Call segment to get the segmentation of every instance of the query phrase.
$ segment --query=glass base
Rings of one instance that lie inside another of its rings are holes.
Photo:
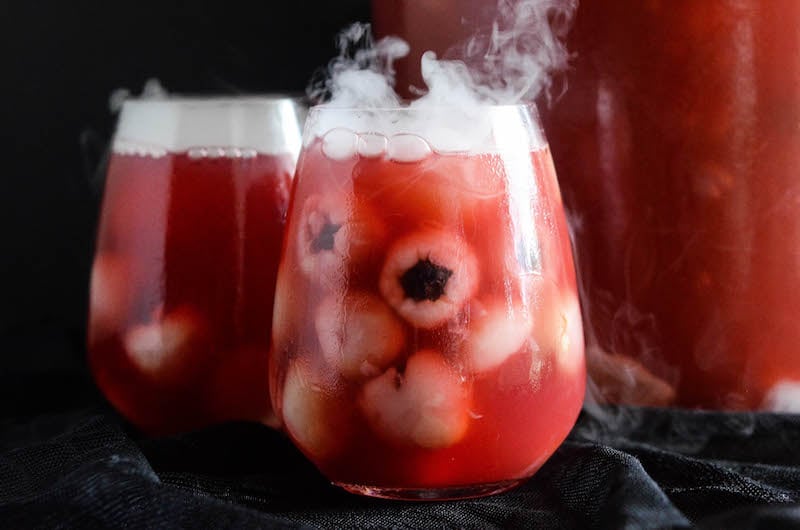
[[[340,487],[351,493],[386,499],[413,501],[435,501],[454,500],[487,496],[503,492],[513,488],[524,482],[528,479],[517,479],[490,483],[464,486],[437,488],[386,488],[348,483],[334,482],[335,485]]]

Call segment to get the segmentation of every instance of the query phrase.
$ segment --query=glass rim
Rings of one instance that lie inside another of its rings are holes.
[[[418,107],[412,107],[407,104],[400,106],[394,106],[390,107],[384,106],[377,107],[367,106],[358,107],[350,106],[331,106],[327,103],[313,105],[309,107],[309,112],[324,111],[359,112],[374,112],[387,113],[391,112],[408,113],[436,110],[447,110],[451,109],[461,112],[472,110],[478,110],[483,111],[497,109],[497,110],[510,109],[532,109],[538,112],[538,108],[535,102],[522,102],[518,103],[481,103],[477,105],[437,104]]]
[[[337,146],[344,150],[356,145],[362,140],[352,139],[370,134],[370,138],[384,137],[383,143],[415,136],[425,141],[430,149],[440,153],[473,152],[494,152],[515,144],[518,149],[523,142],[527,148],[538,148],[547,144],[538,110],[535,103],[524,103],[463,106],[449,104],[414,107],[358,107],[317,105],[309,109],[303,133],[303,145],[307,147],[317,138],[323,139],[331,146]]]
[[[282,93],[265,93],[263,94],[246,94],[236,95],[214,94],[205,95],[201,94],[171,95],[164,97],[128,97],[123,102],[123,106],[129,105],[136,106],[182,106],[203,108],[245,106],[276,106],[288,103],[300,105],[304,102],[302,94]]]

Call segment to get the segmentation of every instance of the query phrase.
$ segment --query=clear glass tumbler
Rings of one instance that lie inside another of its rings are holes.
[[[330,480],[349,491],[372,496],[403,499],[443,499],[485,495],[509,489],[534,474],[567,436],[583,404],[585,379],[582,324],[568,233],[550,153],[533,108],[513,105],[472,108],[416,108],[367,110],[316,107],[310,111],[297,173],[276,290],[270,382],[274,409],[290,437]]]
[[[228,420],[274,421],[268,397],[267,363],[274,287],[293,171],[301,143],[297,104],[292,99],[269,97],[179,98],[163,100],[128,100],[123,107],[116,132],[105,188],[91,285],[89,362],[97,384],[112,404],[135,425],[151,434],[176,433]]]

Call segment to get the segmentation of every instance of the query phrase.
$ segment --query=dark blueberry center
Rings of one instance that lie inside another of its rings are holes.
[[[443,295],[447,282],[452,275],[453,271],[435,264],[428,258],[418,261],[415,265],[407,270],[400,278],[400,283],[404,290],[406,297],[410,298],[418,302],[423,300],[436,301]]]
[[[323,225],[320,231],[312,242],[312,250],[315,252],[319,252],[325,250],[332,250],[334,247],[335,234],[338,232],[342,225],[340,224],[335,224],[328,222]]]

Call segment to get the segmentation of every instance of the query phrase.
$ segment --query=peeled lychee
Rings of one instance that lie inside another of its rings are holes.
[[[509,307],[503,301],[486,307],[476,307],[471,313],[471,317],[464,348],[471,370],[475,373],[483,373],[502,365],[512,355],[520,351],[525,344],[531,337],[533,326],[532,316],[527,307]]]
[[[403,326],[391,309],[379,297],[366,293],[350,293],[343,297],[332,295],[323,300],[316,312],[315,325],[323,355],[329,364],[337,369],[345,378],[356,381],[378,375],[394,362],[404,346],[405,340]]]
[[[290,363],[285,379],[281,404],[281,414],[285,428],[301,449],[313,457],[323,459],[333,455],[345,448],[348,442],[346,412],[343,408],[349,405],[338,393],[336,385],[313,373],[311,368],[304,360],[296,359]]]
[[[441,354],[432,350],[420,350],[409,358],[402,374],[394,366],[380,376],[365,384],[359,400],[359,406],[374,431],[383,437],[396,443],[414,445],[430,449],[449,447],[459,442],[467,431],[469,424],[469,412],[470,392],[467,384],[447,363]]]
[[[558,285],[538,275],[532,275],[526,280],[524,296],[531,300],[533,309],[533,338],[540,353],[553,356],[558,369],[567,373],[577,373],[584,368],[584,341],[581,310],[577,295],[573,290]]]
[[[556,362],[562,370],[568,373],[575,373],[584,366],[584,340],[581,310],[577,295],[571,294],[565,294],[560,297],[560,302],[556,311],[556,329],[558,334],[556,340]]]
[[[454,317],[474,293],[479,283],[479,268],[477,260],[469,245],[456,234],[440,230],[427,230],[410,234],[396,241],[389,250],[380,276],[379,287],[384,299],[408,322],[419,328],[433,328]]]
[[[296,245],[298,262],[301,269],[312,281],[319,283],[340,283],[350,267],[357,265],[380,247],[384,230],[380,219],[371,213],[368,208],[356,205],[353,200],[348,200],[343,194],[333,193],[324,195],[311,195],[305,201],[300,214]]]
[[[92,341],[98,340],[124,329],[129,316],[131,296],[131,280],[127,263],[122,257],[109,252],[100,253],[95,257],[92,269],[90,293],[90,336]]]
[[[159,316],[150,323],[133,327],[124,335],[124,348],[129,360],[141,373],[150,378],[166,382],[185,380],[198,369],[197,363],[209,352],[205,339],[204,326],[201,317],[191,308],[184,306]]]

